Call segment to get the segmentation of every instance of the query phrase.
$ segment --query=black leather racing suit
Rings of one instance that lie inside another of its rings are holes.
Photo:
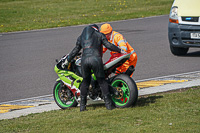
[[[103,34],[96,30],[90,25],[90,26],[85,27],[82,33],[78,38],[76,43],[76,47],[71,51],[68,57],[68,61],[70,62],[78,53],[82,48],[83,50],[81,62],[81,68],[83,79],[83,81],[81,85],[81,96],[87,96],[87,91],[90,84],[91,78],[91,70],[93,71],[101,88],[103,95],[105,95],[109,94],[109,91],[107,82],[105,80],[105,76],[104,71],[102,58],[103,50],[103,45],[107,48],[112,51],[121,52],[121,49],[120,49],[116,46],[110,43],[109,43],[104,34]]]

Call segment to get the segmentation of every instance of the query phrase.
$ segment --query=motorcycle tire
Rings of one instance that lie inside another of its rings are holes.
[[[75,107],[79,104],[78,103],[75,99],[75,97],[71,91],[67,86],[62,87],[61,85],[62,81],[57,81],[55,84],[53,91],[53,93],[54,99],[57,105],[62,109],[66,109],[71,107]],[[71,99],[70,97],[69,99],[69,95],[72,95]],[[71,93],[69,94],[66,93]]]
[[[120,74],[114,78],[111,83],[111,85],[115,88],[120,88],[123,92],[120,98],[115,98],[117,97],[113,96],[112,99],[114,103],[117,108],[123,108],[130,107],[136,104],[138,97],[138,89],[136,84],[134,80],[127,75],[125,74]]]

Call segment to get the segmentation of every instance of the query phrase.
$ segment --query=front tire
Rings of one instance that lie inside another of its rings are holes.
[[[68,87],[62,84],[62,81],[57,81],[55,84],[53,91],[53,93],[54,99],[56,103],[60,108],[65,109],[72,107],[76,107],[78,104],[76,100],[75,101],[75,97],[71,91]]]
[[[184,55],[186,55],[189,49],[190,48],[186,48],[174,47],[171,45],[170,44],[170,49],[172,54],[179,56]]]
[[[118,98],[114,95],[112,98],[113,102],[114,102],[116,107],[121,108],[129,107],[136,104],[138,97],[138,91],[137,86],[133,79],[128,76],[129,75],[123,74],[119,74],[121,75],[116,76],[113,80],[111,84],[113,88],[120,89],[122,93],[120,94],[123,94],[119,97]]]

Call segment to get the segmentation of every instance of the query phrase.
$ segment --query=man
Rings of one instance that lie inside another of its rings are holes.
[[[109,43],[104,34],[103,34],[99,32],[99,28],[97,25],[93,24],[88,26],[84,28],[81,35],[78,37],[75,48],[71,51],[67,58],[66,62],[63,64],[68,64],[79,52],[83,48],[83,52],[81,62],[81,68],[83,79],[80,89],[81,90],[81,94],[80,111],[84,111],[86,110],[87,96],[87,92],[90,84],[91,78],[91,70],[93,71],[96,77],[102,91],[102,93],[104,97],[105,105],[108,110],[112,110],[114,108],[112,104],[112,100],[109,92],[109,88],[107,83],[105,79],[102,57],[103,51],[103,45],[110,50],[121,53],[121,49],[110,43]]]
[[[124,51],[128,53],[132,52],[132,53],[129,60],[128,60],[121,66],[117,68],[117,73],[121,73],[126,72],[126,71],[129,67],[130,66],[134,67],[134,68],[136,67],[137,59],[137,55],[133,48],[130,45],[123,36],[119,33],[115,31],[113,31],[111,25],[107,23],[106,23],[101,26],[101,30],[100,32],[105,34],[105,35],[109,42],[110,42],[114,45],[119,47],[124,50]],[[104,48],[103,51],[103,53],[105,53],[107,49],[108,48]],[[113,50],[112,52],[110,52],[111,55],[115,53]],[[133,74],[131,74],[130,76],[131,78]]]

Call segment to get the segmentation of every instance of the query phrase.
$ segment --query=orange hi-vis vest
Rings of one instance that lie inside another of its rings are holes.
[[[112,32],[109,42],[119,47],[125,51],[125,52],[129,53],[133,51],[133,54],[131,54],[130,58],[121,66],[116,69],[120,72],[124,72],[130,67],[128,66],[134,65],[132,66],[136,67],[137,59],[137,55],[133,48],[130,45],[126,40],[120,33],[113,31]],[[105,53],[107,50],[108,49],[104,47],[103,49],[103,53]],[[112,51],[110,53],[111,55],[115,53],[117,53]],[[132,75],[131,76],[132,78]]]
[[[111,35],[111,37],[109,41],[108,39],[109,42],[119,47],[125,51],[125,52],[129,53],[133,51],[134,50],[126,40],[120,33],[113,31]],[[104,47],[103,52],[105,53],[107,49],[107,48]],[[117,52],[111,52],[111,54],[115,53]]]
[[[110,38],[110,40],[108,40],[109,42],[119,47],[125,51],[125,52],[129,53],[135,50],[133,49],[123,36],[119,33],[114,31],[113,30]],[[129,60],[131,61],[134,60],[135,57],[131,56],[135,53],[136,54],[134,51],[133,54],[131,55]],[[107,52],[105,51],[108,49],[104,47],[103,49],[103,53]],[[111,55],[115,53],[117,53],[112,51],[110,53]],[[135,65],[134,66],[135,68]]]

